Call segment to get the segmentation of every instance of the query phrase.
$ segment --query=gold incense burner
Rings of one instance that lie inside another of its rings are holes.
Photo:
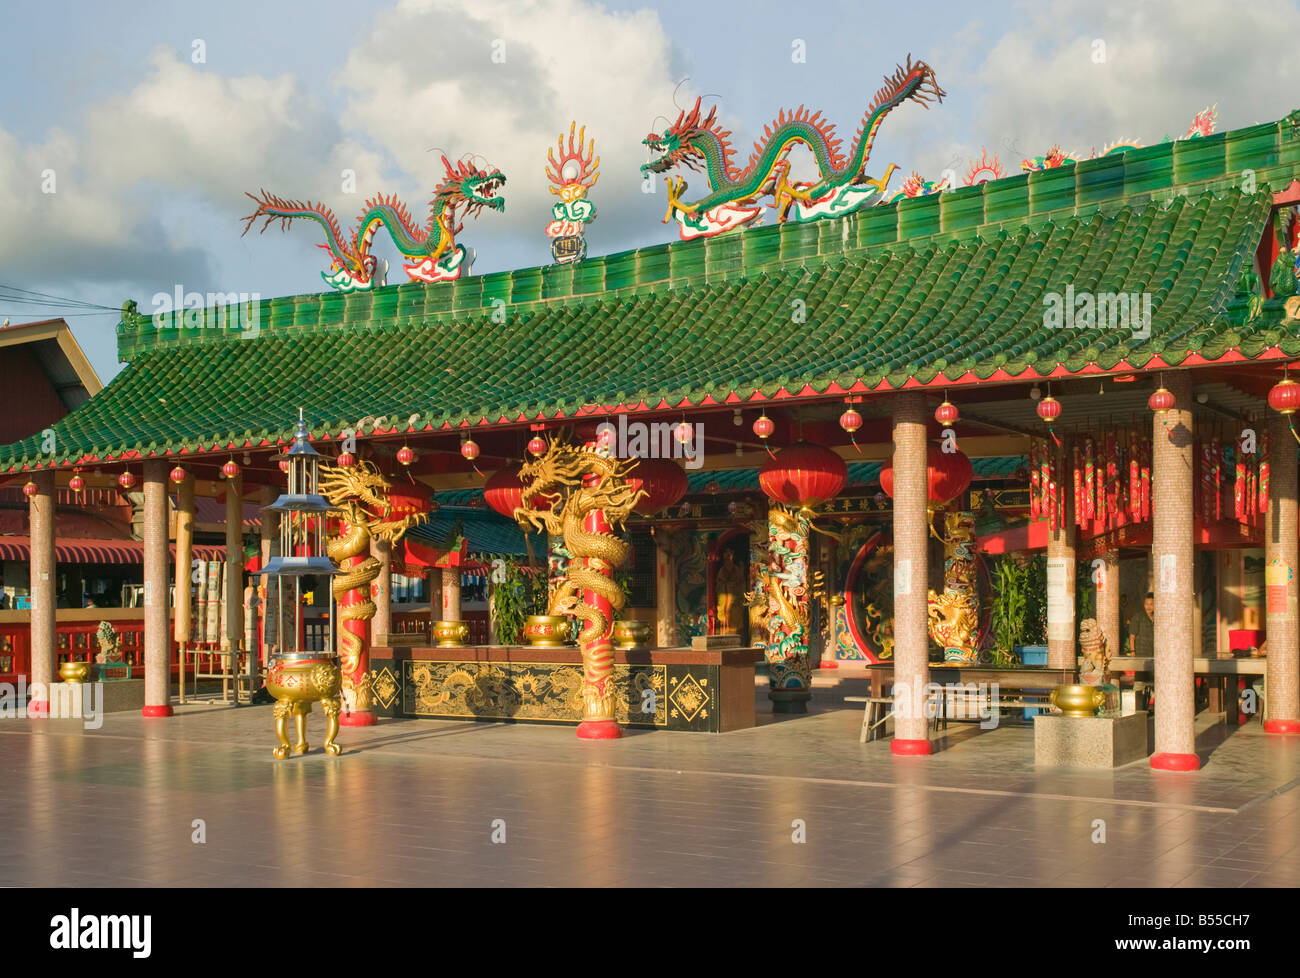
[[[78,684],[86,682],[90,675],[90,664],[82,661],[70,661],[59,664],[59,676],[65,683]]]
[[[650,628],[645,622],[620,620],[615,622],[613,629],[613,640],[615,648],[622,650],[636,650],[646,648],[649,644],[651,632]]]
[[[273,752],[276,759],[288,758],[291,748],[288,732],[289,717],[294,719],[296,741],[292,746],[292,752],[299,755],[307,753],[309,746],[306,740],[306,720],[313,702],[320,702],[326,717],[327,727],[324,749],[328,756],[337,756],[342,749],[334,742],[339,729],[341,674],[337,659],[330,653],[305,652],[280,654],[273,657],[266,678],[266,688],[276,701],[274,706],[275,730],[279,744]]]
[[[1049,699],[1050,703],[1061,710],[1062,715],[1069,717],[1092,717],[1106,703],[1106,694],[1095,686],[1083,685],[1061,685],[1052,690]]]
[[[443,648],[454,647],[464,647],[468,641],[469,633],[468,623],[461,621],[438,620],[433,623],[433,633],[437,647]]]
[[[530,615],[527,619],[523,629],[523,634],[528,644],[533,647],[552,648],[564,647],[570,639],[571,629],[568,619],[562,615]]]

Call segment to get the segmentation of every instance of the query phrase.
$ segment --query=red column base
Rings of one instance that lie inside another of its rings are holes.
[[[1264,732],[1272,734],[1295,734],[1300,733],[1300,720],[1275,719],[1264,721]]]
[[[894,738],[891,742],[891,753],[900,756],[920,756],[932,754],[932,743],[927,739],[902,739]]]
[[[50,710],[50,703],[43,701],[38,701],[32,700],[27,705],[27,717],[48,717]]]
[[[1153,769],[1184,772],[1197,770],[1200,766],[1198,756],[1194,754],[1174,753],[1158,753],[1150,757],[1150,765]]]
[[[577,736],[581,739],[616,739],[623,736],[623,731],[616,721],[610,720],[593,720],[589,721],[582,721],[577,728]]]
[[[377,724],[377,718],[373,713],[368,711],[357,711],[341,713],[339,719],[339,723],[341,727],[358,727],[369,726]]]
[[[175,714],[171,705],[145,705],[142,709],[142,716],[148,718],[169,717]]]
[[[840,666],[837,661],[833,659],[827,659],[823,658],[820,663],[819,668],[824,670],[829,669],[836,669]]]

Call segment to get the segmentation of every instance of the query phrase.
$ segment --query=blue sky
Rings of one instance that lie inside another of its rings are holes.
[[[320,237],[312,225],[240,237],[250,190],[325,201],[347,229],[371,192],[398,192],[420,219],[440,170],[433,148],[484,155],[507,174],[506,211],[468,221],[459,240],[477,250],[476,273],[549,262],[544,226],[551,201],[542,172],[548,147],[573,118],[590,128],[603,164],[592,196],[601,214],[588,231],[588,251],[596,255],[668,240],[676,233],[662,222],[665,195],[640,192],[641,137],[698,95],[716,103],[744,161],[753,140],[780,108],[803,104],[823,110],[849,141],[884,74],[909,55],[929,61],[948,96],[940,106],[903,105],[884,123],[868,169],[873,176],[898,163],[893,189],[914,169],[933,180],[948,166],[962,174],[984,146],[1011,172],[1055,143],[1083,155],[1121,138],[1150,143],[1185,130],[1195,112],[1217,102],[1220,130],[1278,118],[1300,105],[1293,37],[1300,36],[1300,15],[1293,0],[1265,0],[1245,6],[1200,0],[1105,7],[1079,0],[974,5],[951,3],[588,3],[581,0],[411,0],[401,3],[338,2],[56,3],[0,5],[6,24],[6,57],[0,61],[0,209],[0,284],[117,307],[131,297],[147,310],[158,291],[245,292],[268,296],[322,291]],[[67,317],[103,378],[117,372],[112,314]],[[0,301],[0,316],[20,322],[66,311]],[[342,169],[357,171],[357,194],[341,191]],[[491,60],[494,41],[504,42],[505,63]],[[55,173],[55,193],[42,192],[45,171]],[[390,283],[404,278],[395,261]]]

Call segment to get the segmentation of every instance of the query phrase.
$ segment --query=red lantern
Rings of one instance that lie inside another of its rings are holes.
[[[337,461],[338,466],[344,468],[353,467],[356,463],[356,458],[354,454],[349,452],[345,452],[340,454]]]
[[[1062,409],[1061,403],[1049,394],[1042,397],[1038,402],[1036,406],[1036,411],[1039,417],[1050,425],[1060,416]]]
[[[765,494],[775,501],[797,506],[814,506],[833,498],[841,491],[847,480],[847,469],[842,457],[824,446],[802,442],[783,449],[763,464],[759,474],[760,485]]]
[[[851,407],[843,412],[839,419],[839,423],[842,429],[848,433],[853,434],[863,426],[863,417],[858,411]]]
[[[1270,390],[1267,398],[1269,406],[1284,416],[1295,414],[1300,408],[1300,384],[1288,378],[1283,379]]]
[[[182,484],[185,480],[187,476],[186,470],[182,467],[178,465],[171,470],[169,474],[170,481],[178,485]]]
[[[396,458],[399,463],[404,466],[408,466],[412,464],[416,458],[415,452],[405,445],[397,451]]]
[[[682,420],[679,424],[674,427],[673,432],[674,437],[677,442],[683,445],[690,444],[694,437],[694,428],[689,422]]]
[[[939,405],[935,412],[935,418],[943,427],[949,427],[959,419],[959,412],[957,407],[946,399]]]
[[[484,497],[489,506],[497,512],[513,520],[514,511],[522,504],[522,498],[525,485],[520,479],[516,470],[507,468],[499,470],[487,478],[484,487]],[[550,508],[557,498],[555,494],[535,497],[531,507],[535,510],[542,511]]]
[[[135,476],[128,470],[122,472],[119,476],[117,481],[120,487],[124,490],[129,490],[135,485]]]
[[[78,493],[84,489],[85,485],[84,479],[78,474],[74,474],[70,479],[68,485],[69,489]]]
[[[761,439],[766,439],[771,436],[774,430],[774,422],[763,413],[752,425],[752,429],[755,435]]]
[[[288,473],[290,467],[290,463],[289,459],[281,457],[278,462],[278,466],[283,473]]]
[[[473,461],[480,455],[480,447],[471,439],[464,440],[460,447],[460,451],[463,457],[467,460]]]
[[[527,451],[535,457],[539,457],[546,454],[548,447],[546,440],[539,435],[535,435],[527,444]]]
[[[932,505],[940,505],[954,499],[969,486],[973,473],[970,458],[960,451],[950,453],[944,452],[936,445],[927,445],[927,502]],[[880,480],[883,492],[892,499],[894,492],[894,474],[891,459],[884,464],[880,473]]]
[[[24,495],[30,498],[35,496],[39,490],[37,485],[33,481],[28,481],[23,487],[22,492],[23,490]]]
[[[239,474],[240,470],[239,465],[232,459],[223,464],[221,471],[227,479],[233,479]]]
[[[422,486],[397,484],[388,491],[389,512],[385,520],[396,521],[409,515],[428,513],[437,509],[430,499],[426,488]]]
[[[1172,409],[1176,406],[1176,398],[1169,390],[1161,386],[1151,394],[1148,400],[1148,407],[1154,412],[1159,414]]]
[[[648,494],[635,505],[635,511],[644,515],[651,515],[678,502],[685,494],[688,488],[688,479],[684,470],[670,459],[648,458],[639,461],[628,477],[628,482],[634,491],[644,489]]]

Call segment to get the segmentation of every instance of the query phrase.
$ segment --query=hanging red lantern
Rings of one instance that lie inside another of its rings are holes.
[[[783,449],[763,464],[759,473],[759,482],[764,493],[775,501],[797,506],[815,506],[835,497],[843,488],[847,480],[847,470],[844,460],[829,448],[805,442],[800,442]]]
[[[240,469],[239,465],[232,459],[226,462],[222,467],[221,471],[227,479],[233,479],[239,475]]]
[[[461,455],[467,460],[472,461],[476,459],[480,453],[480,449],[476,442],[473,441],[471,437],[461,443],[460,450]]]
[[[1039,417],[1050,425],[1060,416],[1062,409],[1060,402],[1055,399],[1052,395],[1048,394],[1040,398],[1036,406],[1036,411]]]
[[[74,474],[69,480],[68,487],[72,492],[79,493],[85,488],[85,480],[78,474]]]
[[[957,407],[946,399],[937,407],[934,415],[936,420],[944,427],[949,427],[959,420],[959,412]]]
[[[1300,384],[1286,377],[1272,388],[1269,392],[1267,398],[1270,407],[1285,416],[1294,415],[1300,408]]]
[[[527,451],[535,457],[539,457],[546,454],[548,447],[546,440],[539,435],[535,435],[527,444]]]
[[[633,507],[635,511],[644,515],[652,515],[678,502],[686,494],[688,487],[688,478],[682,467],[670,459],[656,458],[640,459],[628,477],[628,484],[634,490],[644,489],[648,494]]]
[[[135,477],[128,469],[120,474],[117,481],[119,486],[124,490],[131,490],[135,483]]]
[[[340,454],[337,461],[338,467],[347,468],[354,466],[356,463],[356,458],[354,454],[349,452],[345,452]]]
[[[673,433],[674,439],[679,443],[683,445],[690,444],[694,437],[694,427],[687,420],[683,420],[673,428]]]
[[[185,469],[178,465],[173,468],[169,473],[169,478],[171,482],[178,485],[182,484],[187,477],[187,473]]]
[[[399,463],[404,466],[409,466],[415,461],[416,455],[414,451],[405,445],[397,451],[396,458]]]
[[[34,497],[39,491],[38,487],[33,481],[29,481],[23,485],[22,492],[29,498]]]
[[[752,430],[757,437],[761,439],[766,439],[772,435],[774,431],[774,422],[763,413],[759,418],[755,420],[752,426]]]
[[[964,452],[944,452],[937,445],[929,444],[927,448],[927,504],[932,505],[941,505],[957,497],[969,486],[973,473],[971,462]],[[894,495],[894,479],[893,462],[892,458],[883,465],[879,476],[883,492],[891,499]]]
[[[492,509],[504,516],[513,519],[515,510],[521,506],[525,484],[520,481],[517,470],[506,468],[493,473],[485,482],[483,491],[485,500]],[[539,511],[549,509],[558,497],[554,494],[535,497],[532,504],[532,508]]]
[[[1172,409],[1176,406],[1176,399],[1172,392],[1162,386],[1156,389],[1150,396],[1148,400],[1148,407],[1154,412],[1159,414]]]
[[[863,426],[863,416],[855,409],[850,407],[842,413],[839,419],[839,423],[842,429],[852,435]]]
[[[278,460],[278,466],[283,473],[288,473],[290,467],[290,463],[289,459],[283,457]]]

